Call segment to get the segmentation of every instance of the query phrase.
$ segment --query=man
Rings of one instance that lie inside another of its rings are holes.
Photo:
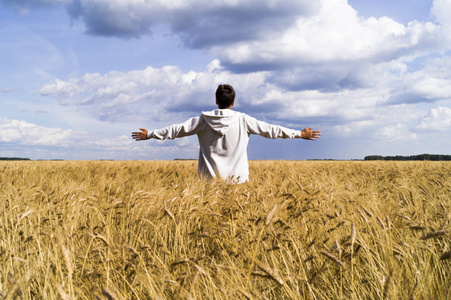
[[[177,124],[164,128],[151,131],[141,128],[139,132],[132,132],[132,138],[138,141],[154,138],[161,140],[178,138],[197,134],[200,148],[198,163],[198,173],[200,177],[214,178],[218,176],[226,181],[234,183],[242,183],[248,181],[249,171],[247,153],[247,147],[250,134],[256,134],[268,138],[301,138],[309,140],[315,140],[321,136],[320,130],[312,130],[312,128],[306,128],[301,131],[289,129],[278,125],[272,125],[231,109],[234,104],[235,92],[231,85],[219,85],[216,91],[216,103],[219,108],[208,112],[203,112],[200,116],[194,117],[181,124]]]

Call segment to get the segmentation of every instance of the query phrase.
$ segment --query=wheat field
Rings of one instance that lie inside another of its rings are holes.
[[[227,185],[220,181],[198,181],[196,161],[60,161],[56,162],[29,161],[25,162],[0,162],[0,299],[451,299],[451,162],[398,162],[250,161],[250,182],[239,185]]]

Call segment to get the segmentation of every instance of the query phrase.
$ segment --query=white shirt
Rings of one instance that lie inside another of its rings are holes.
[[[188,119],[186,122],[155,130],[148,132],[148,138],[153,138],[161,140],[168,139],[172,139],[197,134],[200,147],[198,166],[198,172],[199,176],[208,177],[214,177],[219,176],[228,182],[239,183],[245,182],[249,180],[249,169],[247,153],[247,147],[250,134],[256,134],[264,137],[273,139],[278,138],[301,138],[301,131],[289,129],[278,125],[274,125],[261,121],[242,113],[228,109],[216,109],[212,111],[204,112],[199,116]]]

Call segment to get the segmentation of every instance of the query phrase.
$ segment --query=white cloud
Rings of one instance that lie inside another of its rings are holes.
[[[294,24],[285,30],[269,32],[263,37],[241,41],[213,47],[211,51],[219,57],[224,65],[236,71],[263,70],[273,70],[272,82],[294,89],[341,88],[356,88],[373,86],[367,78],[366,74],[377,75],[373,72],[381,65],[394,64],[401,62],[408,62],[429,52],[445,49],[451,40],[449,36],[443,33],[441,25],[427,22],[412,21],[406,26],[387,17],[362,19],[357,13],[346,1],[323,0],[319,13],[311,16],[299,16]]]
[[[365,118],[369,108],[383,101],[388,95],[388,91],[382,91],[371,89],[349,90],[330,92],[312,91],[289,91],[266,81],[270,72],[258,72],[242,74],[234,74],[222,69],[219,61],[215,60],[208,65],[206,72],[182,72],[179,68],[168,66],[158,69],[149,67],[143,70],[137,70],[129,72],[112,72],[104,75],[96,74],[86,74],[80,78],[66,81],[57,80],[44,86],[40,90],[41,95],[53,95],[58,97],[62,104],[76,106],[81,109],[85,108],[98,119],[116,122],[148,119],[165,122],[180,122],[182,118],[197,114],[202,110],[208,110],[214,108],[214,92],[218,84],[228,83],[233,85],[237,93],[236,108],[260,115],[264,114],[268,119],[296,119],[310,117],[327,116],[337,118],[337,122]]]
[[[406,35],[409,31],[404,26],[388,18],[361,20],[354,9],[344,1],[323,1],[319,14],[307,18],[299,17],[295,25],[283,32],[278,32],[257,41],[245,42],[234,44],[222,51],[218,49],[231,63],[254,63],[258,62],[271,63],[281,60],[286,63],[291,62],[304,64],[322,61],[353,60],[370,57],[387,50],[391,51],[403,45],[398,38]],[[397,44],[397,47],[392,47]]]
[[[70,129],[52,128],[41,126],[24,121],[5,118],[0,118],[0,144],[4,150],[7,148],[20,149],[20,152],[27,153],[35,158],[38,155],[48,158],[58,158],[51,155],[63,156],[67,158],[74,156],[79,159],[85,155],[91,155],[95,158],[106,158],[105,155],[108,154],[109,158],[116,158],[127,154],[134,153],[141,155],[145,154],[146,149],[134,142],[130,137],[125,135],[99,138],[97,135],[88,134],[87,132]]]
[[[292,91],[269,81],[271,72],[258,72],[242,74],[234,74],[222,68],[218,60],[211,62],[205,72],[182,72],[179,68],[170,66],[125,72],[112,72],[104,75],[98,74],[85,74],[82,78],[65,81],[57,80],[41,88],[40,93],[44,95],[56,95],[63,104],[75,106],[87,112],[99,120],[114,122],[143,122],[152,126],[163,126],[184,121],[184,119],[198,114],[203,110],[214,109],[214,92],[218,84],[227,83],[234,85],[237,94],[236,109],[275,123],[289,124],[296,127],[314,118],[317,125],[336,126],[337,130],[345,127],[347,132],[363,133],[363,130],[379,127],[387,127],[383,132],[387,136],[392,132],[406,131],[401,136],[412,138],[413,134],[407,132],[412,118],[418,119],[422,114],[421,109],[413,105],[426,100],[418,98],[421,93],[435,97],[428,100],[430,102],[451,98],[451,91],[445,83],[442,88],[437,87],[437,83],[446,79],[446,66],[437,67],[447,60],[435,59],[435,65],[410,74],[404,75],[404,65],[396,63],[382,64],[374,68],[375,75],[371,75],[366,79],[364,72],[361,78],[375,81],[373,88],[347,89],[326,91],[318,89],[314,90]],[[416,95],[414,100],[406,95]],[[398,123],[404,124],[402,129]],[[394,68],[399,71],[393,73]]]
[[[427,60],[424,68],[414,72],[401,74],[403,75],[398,78],[387,81],[392,89],[389,102],[396,103],[407,103],[430,102],[435,102],[439,100],[447,100],[451,99],[451,56],[445,56]]]
[[[66,130],[59,128],[48,128],[36,125],[25,121],[17,120],[11,120],[7,118],[0,118],[0,143],[12,143],[26,145],[43,145],[50,146],[55,145],[66,146],[71,143],[71,138],[79,134],[73,130],[70,129]]]
[[[448,34],[451,33],[451,21],[449,15],[450,17],[451,9],[451,2],[448,0],[434,0],[433,2],[433,6],[431,10],[432,13],[440,24],[444,27]]]
[[[41,95],[57,95],[62,105],[89,106],[89,111],[94,114],[97,118],[112,121],[124,120],[123,118],[133,119],[147,117],[160,119],[165,117],[162,112],[172,112],[178,114],[182,111],[191,112],[211,108],[214,104],[214,92],[217,86],[222,83],[233,83],[237,91],[244,91],[251,93],[257,90],[259,85],[263,84],[266,73],[261,72],[246,74],[234,74],[222,70],[219,61],[214,61],[208,65],[208,72],[182,72],[180,68],[172,66],[166,66],[159,69],[150,67],[143,70],[138,70],[127,72],[111,72],[105,75],[95,74],[86,74],[80,78],[64,81],[57,79],[38,90]]]
[[[417,139],[417,135],[414,133],[410,132],[406,125],[402,123],[398,123],[393,125],[384,127],[380,130],[380,133],[381,137],[387,139],[391,141],[406,140],[413,140]]]
[[[419,124],[416,126],[416,130],[421,131],[446,131],[451,130],[451,108],[445,107],[440,107],[440,106],[430,110],[424,117],[419,120]]]

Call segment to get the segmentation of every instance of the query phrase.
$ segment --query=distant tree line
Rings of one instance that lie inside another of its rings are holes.
[[[22,160],[30,160],[29,158],[25,158],[13,157],[0,157],[0,160],[15,160],[13,161]]]
[[[396,161],[422,161],[426,160],[429,161],[450,161],[451,159],[451,155],[431,154],[419,154],[421,155],[403,156],[398,155],[396,156],[385,156],[375,155],[365,156],[364,160],[377,160]]]

